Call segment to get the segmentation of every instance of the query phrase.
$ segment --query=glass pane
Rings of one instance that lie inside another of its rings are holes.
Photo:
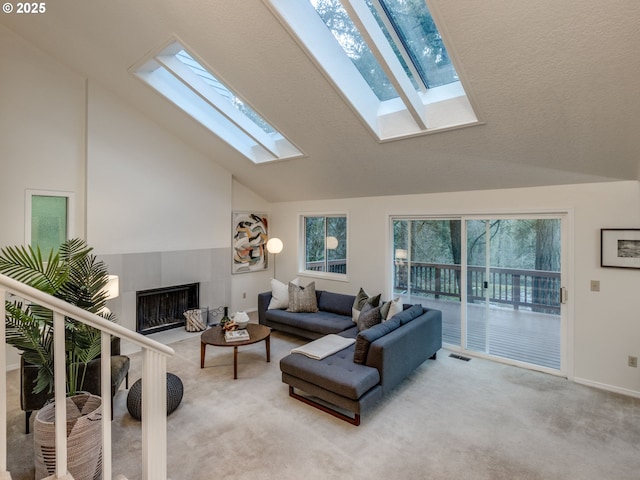
[[[394,296],[401,296],[404,303],[418,303],[425,306],[441,310],[443,314],[443,342],[460,346],[461,338],[460,266],[460,220],[433,220],[416,219],[412,220],[393,220],[394,244],[394,275],[393,284]]]
[[[57,251],[58,247],[67,239],[67,197],[32,195],[31,228],[31,244],[34,248],[39,247],[43,253],[47,253],[52,249]]]
[[[339,0],[310,0],[320,17],[331,32],[336,40],[364,78],[380,101],[383,101],[398,97],[397,93],[386,75]]]
[[[407,53],[427,88],[436,87],[457,81],[458,77],[449,57],[441,37],[424,0],[380,0],[381,5]]]
[[[534,219],[500,220],[468,221],[468,297],[467,315],[468,329],[467,348],[510,359],[556,369],[560,369],[560,310],[561,262],[560,219]]]
[[[346,262],[347,256],[347,221],[346,216],[340,216],[338,217],[327,217],[326,221],[327,225],[327,232],[326,243],[327,271],[334,273],[347,274]]]
[[[240,111],[265,132],[269,134],[273,134],[277,133],[275,129],[255,111],[229,89],[198,62],[189,55],[184,49],[176,54],[176,58],[192,70],[197,75],[201,78],[213,89],[220,95],[231,103],[236,109]]]
[[[318,271],[325,271],[325,217],[305,217],[305,270]]]
[[[488,289],[484,288],[486,279],[486,248],[487,230],[490,226],[488,221],[482,220],[471,220],[466,223],[467,231],[467,320],[467,328],[466,349],[483,352],[487,352],[488,322],[488,304],[486,296]]]

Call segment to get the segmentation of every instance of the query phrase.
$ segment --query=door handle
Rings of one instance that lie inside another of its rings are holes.
[[[566,287],[561,287],[560,290],[560,303],[565,305],[568,300],[568,292]]]

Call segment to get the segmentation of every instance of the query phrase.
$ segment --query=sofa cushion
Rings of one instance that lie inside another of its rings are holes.
[[[314,313],[304,312],[306,313],[295,313],[284,310],[268,310],[265,314],[266,319],[271,322],[285,325],[297,329],[314,332],[320,334],[339,333],[354,326],[350,316],[346,316],[320,310]]]
[[[420,304],[415,304],[399,313],[398,313],[391,318],[400,320],[400,325],[403,325],[416,318],[424,313],[424,308]]]
[[[376,340],[401,326],[400,319],[396,318],[397,315],[390,320],[378,324],[366,330],[359,332],[356,338],[356,342],[354,348],[354,354],[353,361],[356,363],[363,364],[366,362],[369,346]]]
[[[351,310],[354,300],[354,295],[349,295],[336,293],[325,291],[321,291],[319,296],[318,305],[319,310],[325,311],[347,316],[351,316],[352,312]]]
[[[370,303],[366,303],[362,310],[358,318],[357,322],[358,330],[361,331],[365,330],[381,322],[382,318],[379,305],[378,307],[373,307]]]
[[[286,356],[280,361],[280,367],[282,372],[301,379],[342,396],[356,401],[364,394],[380,382],[380,374],[376,368],[360,365],[353,362],[353,346],[338,352],[320,361],[312,359],[296,352]]]
[[[318,312],[317,299],[315,289],[315,282],[311,282],[305,287],[300,286],[290,282],[288,287],[289,293],[289,306],[287,307],[287,311],[292,312]]]

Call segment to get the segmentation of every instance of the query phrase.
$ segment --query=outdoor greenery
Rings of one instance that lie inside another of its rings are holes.
[[[457,80],[457,75],[452,65],[441,37],[424,0],[387,0],[380,2],[387,17],[401,42],[400,48],[407,50],[413,67],[418,73],[420,81],[428,88],[445,84]],[[333,35],[381,101],[397,97],[397,93],[360,33],[339,0],[310,0],[316,10]],[[405,71],[418,89],[418,82],[408,65],[372,2],[366,2],[403,66]]]
[[[559,241],[560,229],[559,220],[533,219],[489,221],[489,234],[491,253],[491,265],[496,267],[552,271],[560,271],[560,246]],[[396,249],[407,249],[410,242],[412,261],[417,262],[460,265],[461,259],[461,229],[459,220],[416,220],[394,220],[394,244]],[[468,265],[484,266],[487,236],[485,220],[472,220],[467,223],[467,261]]]
[[[108,271],[105,263],[97,260],[90,247],[81,239],[70,239],[44,256],[39,248],[19,246],[1,248],[0,254],[0,272],[17,280],[109,320],[114,320],[114,316],[105,309],[106,298],[105,287],[108,281]],[[25,361],[38,366],[38,373],[34,393],[45,391],[52,392],[54,386],[53,313],[49,310],[21,299],[6,300],[6,342],[22,352]],[[67,373],[67,393],[72,394],[82,390],[86,363],[100,355],[101,336],[98,330],[70,318],[65,318],[65,342]]]
[[[345,260],[347,253],[347,225],[346,216],[308,216],[304,218],[305,226],[305,258],[307,265],[313,263],[320,262],[324,263],[321,269],[314,267],[314,270],[327,271],[333,271],[329,263],[335,260]],[[334,248],[327,244],[327,238],[334,237],[337,241],[337,246]],[[346,264],[343,262],[338,273],[346,273]]]
[[[470,220],[466,222],[467,238],[467,266],[483,267],[487,265],[487,242],[489,242],[489,260],[491,268],[552,272],[560,272],[560,221],[556,219],[526,219],[508,220],[495,219],[491,220]],[[445,220],[413,219],[393,221],[394,237],[394,246],[397,260],[401,251],[407,251],[406,257],[414,264],[432,264],[460,266],[462,255],[462,226],[460,220]],[[541,312],[552,312],[545,305],[555,306],[558,301],[558,286],[550,276],[533,276],[532,284],[522,288],[529,288],[533,310]],[[460,288],[460,268],[455,270],[455,284],[457,293]],[[472,293],[474,288],[483,288],[472,283],[471,278],[485,278],[483,277],[469,277],[468,294]],[[481,297],[483,293],[473,293]],[[416,279],[403,279],[404,282]]]

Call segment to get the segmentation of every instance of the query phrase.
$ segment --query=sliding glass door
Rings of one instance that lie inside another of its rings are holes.
[[[562,284],[562,216],[540,216],[514,218],[480,218],[465,217],[441,219],[419,218],[393,218],[393,297],[401,296],[405,303],[418,303],[443,311],[443,342],[463,351],[475,352],[554,370],[561,369],[561,334],[562,330],[560,293]]]
[[[561,283],[561,222],[559,218],[532,218],[528,219],[474,219],[466,221],[466,332],[466,349],[554,369],[560,369],[561,311],[560,295]]]

